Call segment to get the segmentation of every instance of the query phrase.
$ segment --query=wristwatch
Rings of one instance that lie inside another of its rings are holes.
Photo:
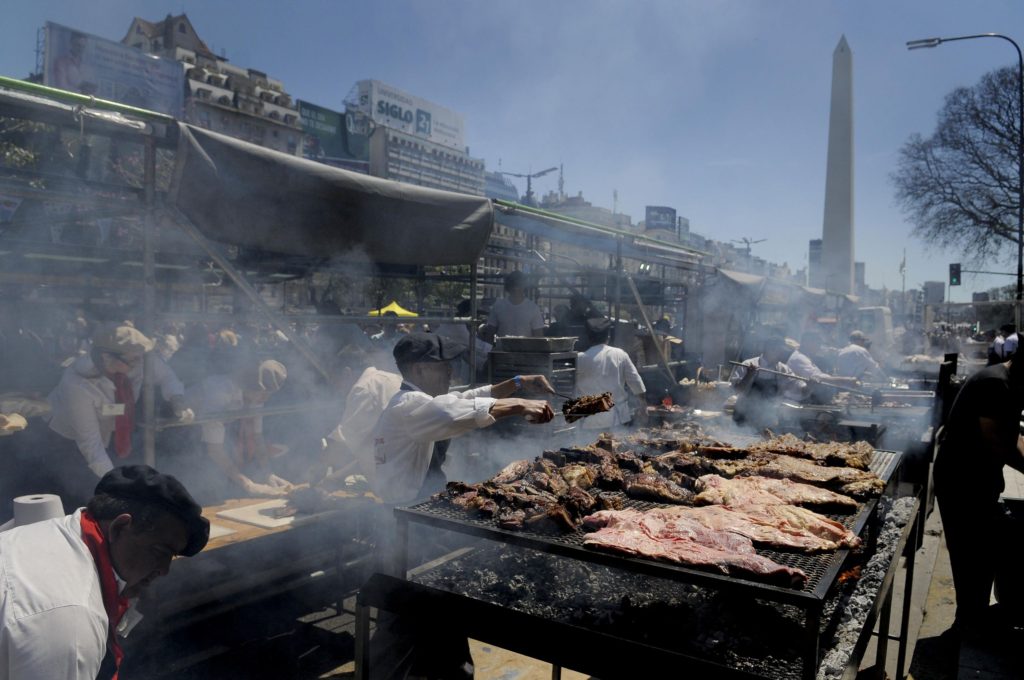
[[[521,375],[516,375],[512,378],[516,391],[522,390],[523,386],[523,380]]]

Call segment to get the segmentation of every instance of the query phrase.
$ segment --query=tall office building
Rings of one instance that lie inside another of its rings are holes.
[[[833,66],[823,229],[822,267],[824,271],[824,287],[831,291],[848,294],[854,292],[853,134],[852,54],[844,35],[834,51]]]

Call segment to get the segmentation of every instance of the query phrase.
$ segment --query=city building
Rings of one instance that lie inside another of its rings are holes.
[[[823,243],[822,239],[813,239],[809,241],[808,262],[808,278],[807,285],[813,288],[824,289],[826,283],[824,270],[822,262],[822,255]]]
[[[162,21],[152,22],[135,17],[121,43],[145,52],[179,62],[185,70],[187,89],[185,105],[185,120],[198,126],[293,155],[301,155],[303,131],[297,107],[281,82],[270,77],[264,72],[231,64],[226,57],[215,54],[199,36],[185,13],[174,17],[169,14]]]
[[[352,114],[360,125],[366,127],[369,138],[369,170],[371,175],[406,183],[473,195],[485,195],[485,168],[483,159],[473,158],[464,143],[463,122],[460,115],[446,108],[419,98],[376,80],[363,80],[356,83],[345,100],[347,114]]]
[[[945,300],[945,281],[927,281],[923,284],[924,296],[923,303],[927,305],[934,304],[942,304]]]

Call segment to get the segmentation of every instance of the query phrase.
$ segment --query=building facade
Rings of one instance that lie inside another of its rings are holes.
[[[363,80],[356,83],[345,100],[347,114],[353,115],[366,130],[369,137],[369,170],[371,175],[406,183],[472,195],[485,195],[485,165],[483,160],[472,157],[464,143],[463,122],[460,115],[444,107],[422,99],[376,80]]]
[[[186,15],[168,16],[161,21],[151,22],[135,17],[121,43],[142,51],[179,62],[185,71],[187,90],[186,94],[185,119],[189,123],[298,157],[302,152],[302,127],[297,107],[281,82],[270,77],[264,72],[231,64],[226,58],[213,53],[199,36]]]

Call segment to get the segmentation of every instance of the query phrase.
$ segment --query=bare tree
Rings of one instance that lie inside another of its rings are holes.
[[[1019,85],[1017,68],[1004,68],[986,74],[975,86],[958,88],[949,94],[939,115],[936,130],[928,139],[914,133],[901,149],[898,169],[890,176],[896,187],[896,197],[904,212],[915,225],[913,233],[929,244],[963,250],[967,260],[1008,260],[1017,250],[1006,246],[1016,243],[1018,192],[1018,142],[1020,133],[1017,89]]]

